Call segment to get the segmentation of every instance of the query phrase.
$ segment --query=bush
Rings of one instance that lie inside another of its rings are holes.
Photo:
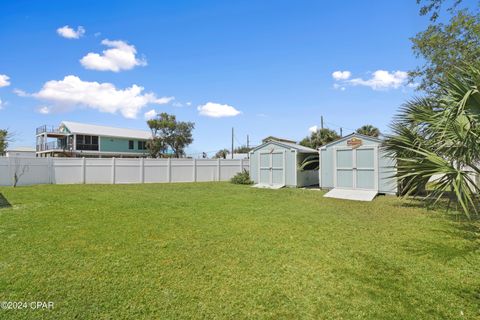
[[[248,185],[253,184],[253,181],[250,180],[249,172],[244,169],[243,171],[238,173],[233,177],[230,179],[231,183],[235,184],[239,184]]]

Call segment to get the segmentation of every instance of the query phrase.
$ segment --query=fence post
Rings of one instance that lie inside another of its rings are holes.
[[[113,184],[115,184],[115,167],[116,161],[115,157],[112,157],[111,172],[112,185]]]
[[[49,184],[52,184],[53,182],[53,157],[49,157],[48,160],[48,172]]]
[[[221,167],[220,158],[218,158],[217,161],[217,181],[221,181],[220,178],[221,171]]]
[[[143,183],[144,183],[144,158],[142,158],[144,157],[140,158],[140,182]]]
[[[196,175],[197,177],[197,159],[195,158],[193,158],[193,182],[196,182],[197,180]]]
[[[171,158],[169,157],[167,161],[167,180],[170,184],[171,180]]]
[[[243,170],[243,159],[240,159],[240,171],[242,174]]]
[[[86,161],[85,157],[82,157],[82,184],[85,184],[86,182]]]
[[[13,180],[14,180],[13,178],[11,164],[12,157],[9,157],[7,158],[8,162],[8,178],[12,186],[13,186],[14,182]]]

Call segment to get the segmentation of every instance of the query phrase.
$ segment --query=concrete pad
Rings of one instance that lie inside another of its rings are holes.
[[[258,188],[262,188],[275,189],[279,189],[285,187],[285,185],[278,184],[274,185],[264,184],[257,184],[253,185],[253,187]]]
[[[378,193],[377,191],[373,190],[374,191],[368,190],[343,189],[338,188],[334,188],[324,195],[324,197],[342,199],[360,201],[372,201]]]

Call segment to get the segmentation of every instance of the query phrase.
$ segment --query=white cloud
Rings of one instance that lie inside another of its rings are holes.
[[[197,106],[197,110],[198,110],[200,115],[217,118],[224,117],[231,117],[239,115],[241,112],[236,109],[232,106],[225,104],[221,104],[212,102],[208,102],[207,104]]]
[[[70,75],[61,80],[55,80],[47,81],[39,92],[32,94],[38,99],[50,102],[52,105],[47,108],[49,112],[55,110],[64,111],[78,106],[82,106],[98,110],[102,112],[115,113],[119,113],[128,118],[135,118],[140,110],[148,104],[165,104],[173,100],[175,97],[163,97],[159,98],[153,93],[143,93],[144,88],[135,84],[130,87],[123,89],[117,89],[112,83],[103,83],[83,81],[77,76]]]
[[[67,25],[57,29],[57,33],[61,36],[68,39],[78,39],[84,35],[85,34],[85,30],[84,27],[80,26],[78,26],[76,30],[75,30]]]
[[[167,104],[176,99],[174,98],[176,97],[169,96],[171,97],[163,97],[155,99],[153,103],[161,105],[162,104]]]
[[[46,106],[41,106],[37,108],[37,112],[43,114],[49,114],[50,112],[50,108]]]
[[[2,110],[4,105],[3,101],[0,99],[0,110]]]
[[[308,131],[311,133],[313,133],[318,131],[319,127],[316,125],[313,126],[308,129]]]
[[[152,109],[153,110],[150,110],[144,113],[144,118],[147,120],[153,119],[158,113],[156,110]]]
[[[0,87],[5,87],[10,85],[10,80],[9,82],[10,77],[6,75],[2,74],[0,74]]]
[[[355,78],[348,81],[351,85],[356,85],[367,86],[375,90],[389,89],[392,88],[396,89],[403,86],[407,84],[408,78],[408,73],[404,71],[397,71],[391,72],[383,70],[378,70],[373,73],[370,79]]]
[[[332,77],[336,80],[346,80],[350,78],[351,74],[351,72],[349,71],[335,71],[332,73]]]
[[[377,70],[373,72],[371,77],[367,79],[359,78],[355,78],[351,79],[351,73],[348,71],[336,71],[332,73],[332,77],[338,82],[333,84],[333,88],[344,91],[346,86],[366,86],[376,90],[397,89],[401,87],[411,87],[408,83],[408,73],[404,71],[394,71],[390,72],[385,70]]]
[[[188,107],[192,105],[192,103],[191,102],[187,102],[183,103],[178,101],[176,101],[172,103],[172,106],[177,107],[183,107],[187,106]]]
[[[136,48],[121,40],[113,41],[106,39],[100,42],[111,49],[103,50],[102,54],[94,53],[89,53],[80,60],[80,62],[85,68],[94,70],[118,72],[122,70],[129,70],[137,66],[143,66],[147,65],[146,59],[138,59],[136,56]]]
[[[23,90],[16,88],[11,91],[18,96],[21,97],[25,97],[29,96],[29,94]]]

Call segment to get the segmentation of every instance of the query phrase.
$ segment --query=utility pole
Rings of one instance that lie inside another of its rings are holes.
[[[249,147],[249,136],[247,133],[247,150]]]
[[[234,153],[233,155],[234,151],[234,129],[232,126],[231,142],[231,159],[235,158],[234,157]]]
[[[322,139],[322,132],[324,127],[323,116],[322,114],[321,119],[321,128],[319,136],[320,136],[320,139]]]
[[[340,129],[340,137],[343,137],[343,131],[341,126]]]

